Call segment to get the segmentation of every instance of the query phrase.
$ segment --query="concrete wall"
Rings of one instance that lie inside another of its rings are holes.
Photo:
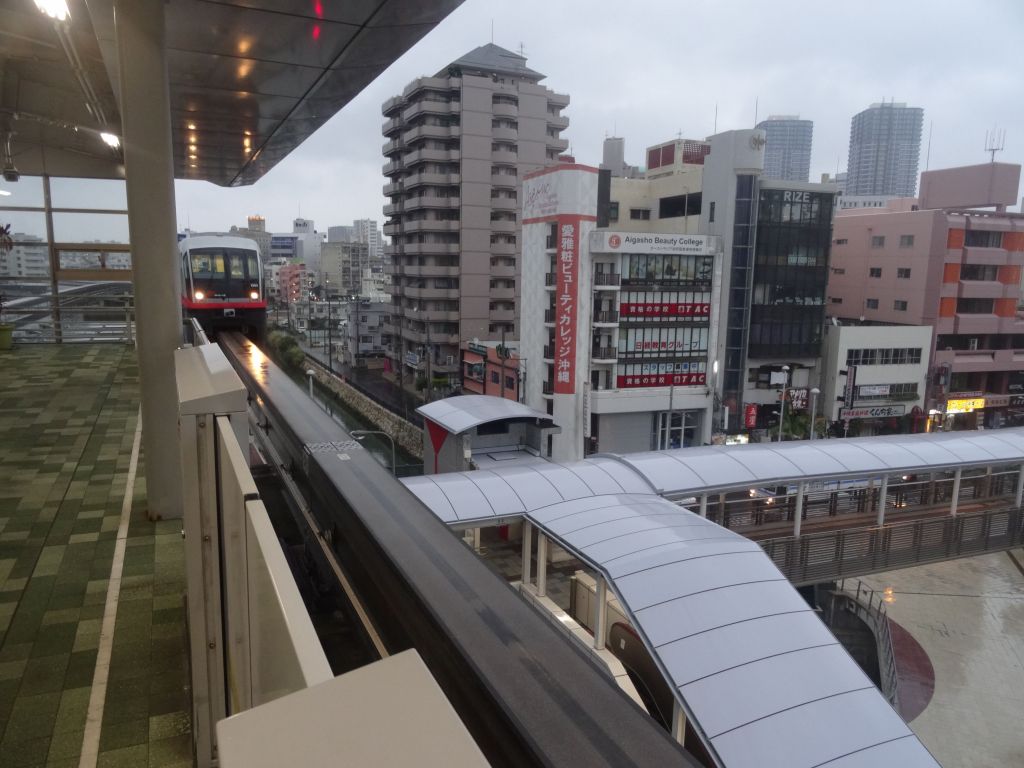
[[[653,419],[650,411],[634,413],[616,413],[600,414],[598,424],[600,452],[630,453],[648,451],[652,450]]]
[[[1015,205],[1020,184],[1021,165],[1002,163],[993,163],[922,172],[921,177],[920,204],[922,208],[1006,207]]]

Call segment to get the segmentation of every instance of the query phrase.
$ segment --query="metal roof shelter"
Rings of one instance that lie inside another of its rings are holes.
[[[452,434],[459,434],[482,424],[509,419],[534,419],[549,422],[553,421],[549,415],[512,400],[482,395],[461,395],[431,402],[416,409],[423,417],[438,424]]]

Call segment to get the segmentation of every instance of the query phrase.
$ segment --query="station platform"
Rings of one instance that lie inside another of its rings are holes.
[[[23,345],[0,355],[0,766],[192,766],[189,675],[184,605],[185,573],[180,521],[148,521],[142,456],[133,471],[132,458],[138,451],[138,372],[134,348],[118,345]]]

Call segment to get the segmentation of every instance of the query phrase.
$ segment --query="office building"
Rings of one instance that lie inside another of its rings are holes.
[[[361,243],[367,244],[369,248],[369,256],[372,262],[383,262],[383,236],[376,220],[366,219],[354,220],[353,227],[353,239]]]
[[[601,170],[608,170],[613,178],[636,178],[643,174],[638,167],[629,165],[625,161],[625,139],[620,137],[605,137],[603,144]]]
[[[231,226],[229,234],[250,239],[257,243],[261,255],[264,260],[269,260],[272,255],[272,246],[271,248],[272,234],[266,230],[266,223],[264,217],[256,215],[247,217],[247,225],[244,227]]]
[[[718,399],[716,425],[728,433],[776,426],[779,416],[780,388],[809,389],[815,385],[820,360],[832,222],[836,188],[830,185],[762,179],[765,143],[763,131],[757,129],[726,132],[710,137],[710,151],[703,166],[700,232],[723,238],[721,300],[713,306],[721,332],[715,338],[712,387]]]
[[[521,178],[527,173],[555,162],[568,145],[561,135],[569,120],[561,114],[570,99],[541,85],[544,75],[527,67],[525,58],[490,43],[473,50],[432,77],[419,78],[383,104],[387,185],[384,233],[393,239],[389,250],[393,301],[393,361],[416,375],[425,371],[428,356],[434,379],[445,378],[452,389],[460,386],[460,347],[469,340],[493,341],[517,337],[517,303],[520,266],[519,219]]]
[[[328,227],[327,238],[327,242],[331,243],[336,242],[350,242],[354,240],[355,230],[354,226],[348,225],[338,225]]]
[[[917,178],[924,109],[908,106],[904,103],[883,102],[874,104],[852,117],[847,171],[848,175],[845,193],[849,195],[888,195],[898,197],[912,197],[915,193]]]
[[[363,292],[362,284],[364,272],[370,269],[369,245],[359,242],[329,242],[321,244],[320,282],[332,295],[349,296],[357,296]]]
[[[895,200],[889,208],[845,212],[835,220],[828,312],[840,322],[933,327],[932,375],[926,404],[937,425],[953,428],[996,427],[1024,422],[1024,356],[1020,353],[1024,319],[1018,312],[1024,256],[1024,218],[1005,209],[1016,203],[1021,166],[1002,162],[923,172],[920,199],[910,208]]]
[[[46,241],[35,235],[16,232],[11,234],[11,239],[15,244],[7,251],[0,251],[0,277],[48,278],[50,274],[49,251]]]
[[[781,115],[771,116],[757,124],[757,128],[765,131],[765,149],[763,179],[807,182],[809,179],[813,132],[813,121],[803,120],[797,116]]]

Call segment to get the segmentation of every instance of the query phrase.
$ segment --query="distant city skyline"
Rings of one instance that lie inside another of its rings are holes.
[[[887,100],[903,101],[925,109],[919,170],[985,162],[984,132],[994,126],[1008,128],[1005,150],[996,156],[1001,162],[1024,162],[1024,110],[1024,106],[1006,97],[1008,80],[1019,68],[1013,57],[1017,31],[1024,26],[1024,5],[997,0],[981,3],[966,14],[951,2],[886,5],[886,18],[846,5],[825,5],[808,14],[805,5],[781,0],[770,8],[755,3],[727,15],[713,3],[696,3],[686,11],[689,27],[705,30],[694,36],[650,35],[649,20],[677,13],[674,3],[653,1],[640,12],[623,13],[617,5],[570,0],[556,5],[529,0],[513,5],[490,0],[468,0],[295,152],[252,188],[221,189],[201,182],[177,183],[179,221],[198,228],[244,224],[247,214],[265,215],[270,231],[286,231],[297,215],[315,219],[320,229],[362,218],[383,219],[380,104],[417,76],[437,70],[457,56],[491,40],[511,50],[523,44],[528,59],[540,62],[553,85],[571,94],[569,142],[579,162],[598,165],[605,135],[625,137],[628,164],[644,164],[643,148],[677,137],[705,138],[717,131],[750,127],[770,114],[799,114],[815,123],[810,180],[846,169],[851,118],[871,103]],[[744,42],[761,36],[767,23],[785,28],[786,55]],[[876,55],[865,56],[862,45],[836,45],[839,40],[868,41]],[[699,78],[693,77],[693,61],[706,62]],[[686,82],[682,96],[667,85]],[[957,13],[957,25],[947,23],[951,13]]]

